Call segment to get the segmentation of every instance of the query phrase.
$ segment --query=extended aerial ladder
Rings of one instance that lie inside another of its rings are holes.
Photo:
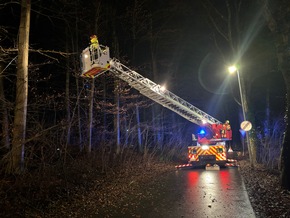
[[[132,87],[139,91],[143,95],[149,98],[167,108],[175,112],[186,119],[198,125],[202,125],[206,123],[211,124],[221,124],[221,122],[213,117],[194,106],[188,102],[177,96],[171,92],[163,88],[163,87],[144,77],[135,71],[130,69],[124,65],[118,60],[114,58],[110,60],[109,49],[110,48],[101,46],[99,50],[91,50],[89,47],[84,50],[82,54],[82,76],[85,77],[94,78],[108,71],[112,72],[115,76],[125,81]]]
[[[226,129],[223,123],[201,110],[169,91],[133,70],[124,65],[118,60],[115,58],[110,58],[110,52],[107,46],[98,45],[98,47],[95,47],[91,45],[91,46],[84,49],[81,55],[82,68],[81,77],[93,78],[97,77],[109,71],[115,76],[121,79],[137,90],[143,95],[176,113],[195,124],[208,127],[211,132],[210,137],[198,135],[198,142],[201,144],[216,144],[217,142],[221,142],[231,140],[232,134],[230,129]],[[225,134],[222,133],[223,130]]]

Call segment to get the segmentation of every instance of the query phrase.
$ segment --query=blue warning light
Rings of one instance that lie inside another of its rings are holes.
[[[203,129],[201,129],[199,133],[200,134],[202,135],[205,134],[205,130]]]

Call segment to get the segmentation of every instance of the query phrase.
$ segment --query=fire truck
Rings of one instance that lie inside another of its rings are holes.
[[[194,134],[193,136],[195,144],[188,146],[188,156],[190,165],[198,165],[217,164],[221,166],[225,165],[227,161],[227,142],[232,139],[232,131],[229,122],[227,121],[223,123],[179,97],[173,93],[165,89],[160,85],[144,77],[135,71],[130,69],[115,58],[111,58],[110,55],[109,47],[101,45],[95,46],[91,45],[82,51],[81,58],[82,67],[81,76],[87,78],[94,78],[106,73],[106,72],[110,72],[115,76],[126,82],[132,87],[139,91],[143,95],[149,98],[183,117],[191,122],[200,126],[201,130],[198,134],[197,139]]]

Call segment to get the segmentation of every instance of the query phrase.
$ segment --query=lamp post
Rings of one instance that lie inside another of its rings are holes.
[[[244,98],[241,85],[240,75],[239,71],[236,66],[230,66],[228,69],[231,74],[236,72],[237,74],[238,80],[239,90],[241,101],[243,116],[244,121],[246,120],[245,109],[244,102]]]
[[[233,65],[233,66],[228,67],[228,70],[230,74],[232,74],[236,72],[237,73],[239,89],[240,96],[242,109],[243,116],[243,120],[246,121],[245,107],[243,91],[242,89],[240,75],[239,71],[237,67]],[[249,147],[249,137],[247,131],[246,133],[246,139],[248,147]],[[244,141],[243,143],[243,157],[244,155]],[[250,151],[249,153],[251,153]]]

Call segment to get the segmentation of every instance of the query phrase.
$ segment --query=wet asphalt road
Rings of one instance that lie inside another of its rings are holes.
[[[226,168],[219,171],[207,171],[203,169],[196,169],[178,170],[166,176],[163,183],[158,184],[146,189],[147,196],[150,196],[139,205],[134,212],[134,215],[118,214],[122,217],[126,217],[171,218],[181,217],[212,218],[218,217],[227,218],[249,218],[256,217],[250,203],[244,184],[239,172],[238,168]]]

